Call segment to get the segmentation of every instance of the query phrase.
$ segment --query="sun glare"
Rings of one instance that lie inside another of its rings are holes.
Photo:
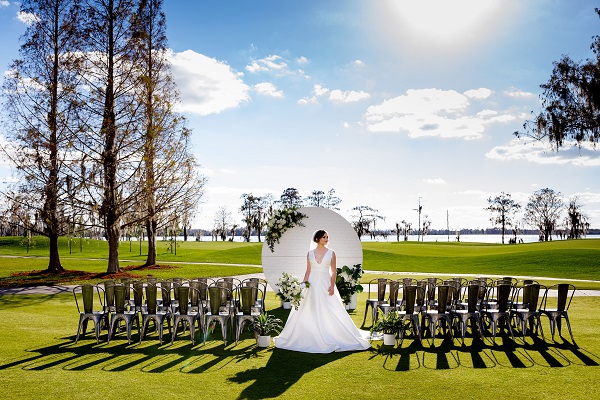
[[[395,0],[388,0],[389,9],[394,16],[398,28],[406,34],[418,38],[419,42],[431,42],[441,44],[455,44],[459,45],[463,42],[471,41],[486,30],[504,14],[502,0],[415,0],[408,1]]]

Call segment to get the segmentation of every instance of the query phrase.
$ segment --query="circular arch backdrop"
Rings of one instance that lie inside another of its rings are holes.
[[[307,252],[317,246],[312,240],[315,230],[324,229],[329,233],[329,242],[328,247],[335,251],[336,255],[338,268],[346,265],[350,267],[356,264],[363,264],[363,255],[361,243],[355,231],[349,222],[333,210],[320,207],[302,207],[298,211],[307,216],[301,221],[304,226],[298,225],[286,231],[281,237],[279,243],[275,243],[273,253],[265,243],[262,249],[262,265],[264,274],[272,289],[278,291],[275,285],[284,272],[292,274],[302,280],[306,269],[306,260]]]

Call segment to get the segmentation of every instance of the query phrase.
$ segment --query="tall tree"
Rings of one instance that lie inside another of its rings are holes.
[[[339,197],[335,196],[335,191],[332,187],[326,194],[324,206],[325,207],[329,209],[336,210],[340,211],[340,208],[338,207],[342,200]]]
[[[595,59],[589,59],[584,62],[577,62],[564,55],[561,60],[555,63],[551,76],[547,83],[539,86],[545,90],[541,96],[543,110],[531,120],[523,125],[525,132],[514,132],[518,136],[524,135],[540,140],[547,140],[557,150],[561,147],[566,139],[572,139],[579,143],[586,141],[596,144],[600,139],[600,36],[594,36],[591,49],[595,55]],[[595,11],[600,18],[600,9],[595,7]]]
[[[123,214],[132,209],[131,204],[139,200],[140,189],[135,184],[140,165],[139,160],[144,142],[138,133],[139,104],[136,89],[138,74],[138,54],[134,37],[135,31],[132,24],[133,13],[137,8],[137,0],[82,0],[85,17],[83,21],[84,30],[86,63],[85,74],[87,91],[81,94],[88,116],[85,122],[85,136],[80,139],[80,151],[89,156],[91,169],[88,176],[83,178],[88,184],[93,199],[101,199],[98,207],[109,248],[107,273],[119,272],[119,244]],[[92,202],[93,208],[98,205]]]
[[[226,206],[221,206],[217,211],[214,217],[213,230],[213,234],[221,238],[222,241],[225,241],[232,225],[231,218],[231,213],[228,211]]]
[[[195,209],[203,193],[204,178],[197,173],[196,162],[190,150],[189,143],[190,132],[185,125],[185,118],[174,111],[174,106],[180,102],[179,95],[172,77],[168,55],[165,15],[162,11],[163,0],[140,0],[132,22],[138,71],[138,83],[136,90],[140,107],[140,133],[143,141],[141,173],[142,178],[140,183],[145,210],[145,224],[148,241],[148,253],[145,265],[154,265],[156,261],[156,236],[161,214],[170,209],[177,209],[182,218],[186,233],[187,223],[191,218],[190,211]]]
[[[49,256],[48,271],[53,272],[63,271],[58,250],[58,237],[65,233],[65,222],[74,219],[74,209],[70,208],[68,200],[76,186],[65,187],[68,176],[67,166],[74,162],[71,144],[77,131],[77,100],[75,95],[78,85],[77,73],[79,68],[78,37],[79,0],[24,0],[21,4],[21,12],[31,16],[31,22],[21,39],[20,58],[13,62],[5,79],[3,90],[8,119],[7,136],[10,146],[4,150],[22,178],[16,190],[7,194],[13,202],[26,201],[22,206],[38,217],[44,224],[28,224],[28,227],[49,238]]]
[[[540,240],[546,241],[551,240],[551,236],[557,225],[562,210],[564,205],[560,193],[548,188],[544,188],[535,192],[530,198],[525,208],[525,220],[531,225],[537,227],[540,231]]]
[[[514,217],[516,213],[521,207],[521,205],[512,199],[510,193],[502,192],[494,198],[490,197],[487,199],[488,203],[488,207],[484,208],[485,210],[489,211],[491,215],[490,220],[494,225],[500,225],[502,233],[502,244],[505,244],[505,233],[507,229],[513,226]]]
[[[590,226],[588,216],[584,213],[582,209],[582,205],[578,201],[578,197],[570,198],[567,210],[567,216],[565,219],[565,223],[568,233],[568,239],[578,239],[584,237],[588,233]]]
[[[306,204],[310,206],[327,208],[335,210],[339,210],[338,206],[342,200],[335,196],[335,191],[333,188],[326,192],[319,190],[314,190],[306,199]]]
[[[324,207],[325,201],[325,194],[323,191],[319,190],[313,190],[310,195],[306,198],[306,203],[308,206],[319,207]]]
[[[383,216],[378,215],[378,210],[372,208],[368,206],[357,206],[351,209],[353,212],[352,218],[353,218],[352,224],[360,240],[362,236],[371,232],[370,229],[371,224],[375,224],[376,219],[384,219]]]
[[[262,200],[261,197],[253,195],[252,193],[244,193],[241,197],[243,203],[239,210],[243,216],[243,221],[246,226],[243,235],[246,242],[250,242],[251,235],[257,224],[257,220],[261,217],[262,213],[262,209],[260,204]]]
[[[299,192],[296,188],[286,188],[280,197],[279,204],[284,208],[299,208],[303,206],[303,201],[301,196]]]

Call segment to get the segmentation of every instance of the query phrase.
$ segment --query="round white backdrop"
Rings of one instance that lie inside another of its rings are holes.
[[[302,280],[305,272],[307,263],[306,258],[308,251],[317,246],[312,240],[315,230],[324,229],[329,233],[329,242],[328,247],[335,251],[338,269],[345,265],[350,267],[356,264],[363,264],[363,255],[361,243],[355,231],[349,222],[333,210],[320,207],[304,207],[297,210],[307,216],[301,221],[304,226],[296,226],[286,231],[281,237],[279,243],[275,243],[273,253],[265,243],[262,249],[262,265],[264,274],[272,289],[277,292],[279,288],[275,285],[284,272],[292,274]]]

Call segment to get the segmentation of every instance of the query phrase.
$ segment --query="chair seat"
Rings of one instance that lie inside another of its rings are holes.
[[[142,326],[140,336],[140,343],[145,336],[146,331],[149,321],[154,321],[157,332],[158,330],[159,341],[162,346],[163,342],[163,336],[164,322],[166,318],[168,322],[169,335],[171,335],[171,327],[170,314],[165,311],[158,311],[153,314],[146,313],[142,313]]]

